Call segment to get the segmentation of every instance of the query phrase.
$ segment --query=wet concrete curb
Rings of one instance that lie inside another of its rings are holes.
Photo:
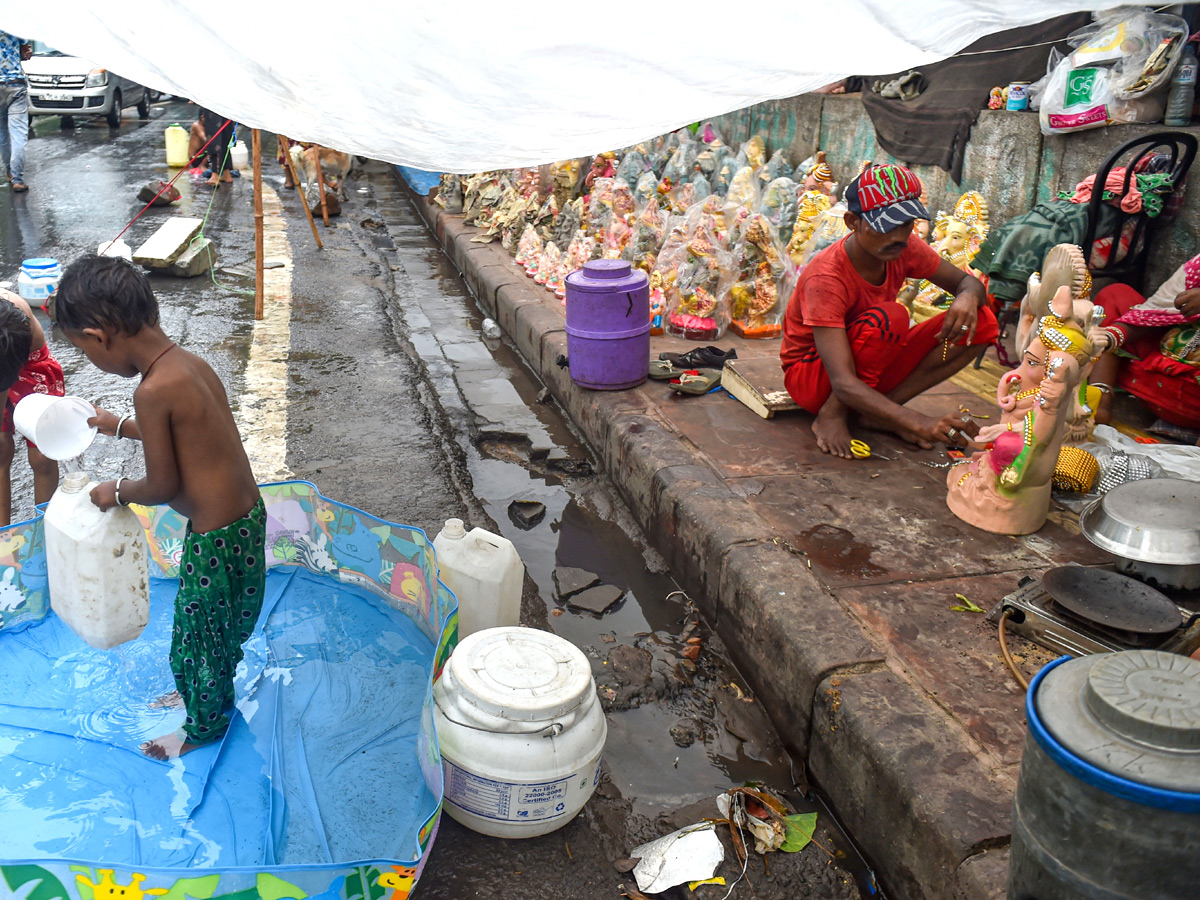
[[[731,655],[790,749],[804,760],[846,827],[876,866],[888,895],[899,900],[996,900],[1004,895],[1013,784],[930,698],[888,667],[883,638],[872,634],[823,586],[800,558],[774,542],[771,530],[752,507],[709,466],[694,445],[656,414],[655,403],[639,391],[599,392],[578,388],[554,361],[568,350],[563,315],[544,289],[526,277],[499,244],[471,243],[478,231],[414,194],[417,208],[487,314],[497,321],[590,444],[652,543],[730,649]]]

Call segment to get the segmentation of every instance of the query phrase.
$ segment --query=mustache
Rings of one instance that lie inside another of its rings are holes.
[[[894,250],[903,249],[907,247],[907,242],[897,242],[884,246],[884,252],[889,252]]]

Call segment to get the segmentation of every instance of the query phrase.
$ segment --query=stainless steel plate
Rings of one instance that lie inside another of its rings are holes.
[[[1177,479],[1158,478],[1125,483],[1111,490],[1089,506],[1080,517],[1080,529],[1092,543],[1117,556],[1142,562],[1172,565],[1200,565],[1200,483]]]

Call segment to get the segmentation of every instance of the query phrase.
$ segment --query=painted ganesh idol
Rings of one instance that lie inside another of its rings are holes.
[[[1072,315],[1070,289],[1062,286],[1050,303],[1051,311],[1037,322],[1034,339],[1025,351],[1020,366],[1003,378],[997,392],[1001,410],[1000,423],[983,428],[974,440],[991,444],[991,449],[974,455],[968,464],[949,469],[947,505],[961,520],[992,533],[1019,535],[1035,532],[1045,523],[1049,510],[1053,476],[1078,388],[1092,362],[1093,347]]]
[[[940,256],[964,271],[970,271],[970,265],[988,232],[988,213],[986,201],[978,192],[971,191],[962,195],[950,215],[939,214],[933,232],[934,248]],[[916,300],[935,306],[948,306],[953,298],[931,282],[922,281]]]

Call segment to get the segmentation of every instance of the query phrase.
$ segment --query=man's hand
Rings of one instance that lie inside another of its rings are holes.
[[[1181,293],[1175,298],[1174,305],[1183,315],[1190,317],[1196,315],[1200,315],[1200,288],[1194,288]]]
[[[943,326],[939,334],[939,341],[956,343],[965,336],[965,343],[969,344],[972,340],[976,331],[978,315],[978,305],[974,298],[967,294],[959,294],[951,304],[946,313]]]
[[[92,501],[97,507],[103,511],[110,509],[118,505],[116,497],[116,481],[107,481],[96,486],[90,493],[90,497]]]
[[[20,45],[19,52],[20,59],[23,61],[29,60],[32,56],[32,45],[28,43]]]
[[[924,449],[931,449],[935,443],[942,443],[952,447],[963,447],[969,445],[971,441],[979,432],[979,425],[965,413],[952,413],[937,419],[915,413],[912,420],[903,430],[901,436]]]

